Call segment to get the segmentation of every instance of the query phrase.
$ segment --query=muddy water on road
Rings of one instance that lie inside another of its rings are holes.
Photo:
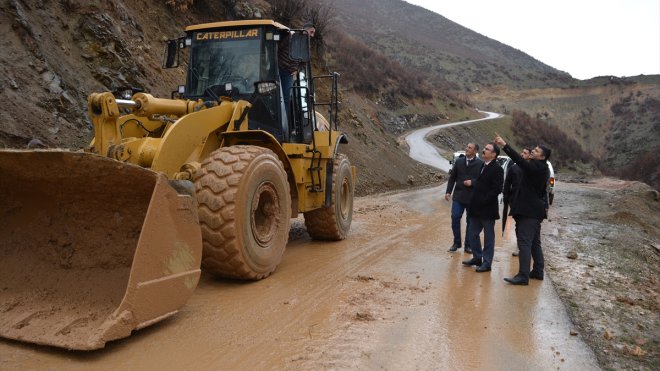
[[[274,275],[265,280],[249,283],[213,279],[205,275],[188,304],[174,318],[135,333],[130,338],[108,344],[104,350],[90,353],[69,352],[2,340],[0,344],[0,369],[168,369],[382,369],[398,370],[421,369],[505,369],[509,370],[542,369],[598,369],[593,356],[578,336],[570,336],[571,325],[550,281],[532,281],[528,287],[512,287],[501,280],[517,271],[517,258],[511,257],[513,240],[497,240],[493,272],[480,274],[460,263],[469,256],[461,252],[452,254],[445,251],[452,241],[449,223],[449,203],[441,199],[445,188],[431,188],[411,192],[356,199],[352,231],[347,240],[335,243],[309,241],[301,220],[294,221],[290,241],[282,263]]]

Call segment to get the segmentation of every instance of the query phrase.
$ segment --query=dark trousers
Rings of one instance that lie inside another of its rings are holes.
[[[540,219],[517,217],[516,219],[517,243],[519,250],[519,274],[524,276],[525,278],[529,278],[531,260],[533,259],[533,271],[543,273],[544,269],[544,258],[542,250],[540,237],[541,225],[542,220]]]
[[[473,252],[473,258],[482,259],[482,263],[488,267],[491,267],[494,255],[495,235],[494,229],[495,225],[495,219],[485,219],[470,217],[470,224],[467,232],[470,239],[470,245]],[[483,229],[484,235],[484,245],[482,251],[481,241],[479,235]]]
[[[469,229],[470,223],[470,217],[467,211],[468,204],[467,204],[453,200],[452,202],[451,215],[452,225],[451,223],[454,239],[454,245],[461,247],[461,222],[462,216],[465,211],[466,215],[466,221],[467,223],[466,230],[465,247],[471,247],[467,233]]]
[[[293,85],[293,78],[291,73],[285,69],[281,68],[279,70],[284,103],[286,109],[288,114],[289,108],[291,94],[291,90]]]

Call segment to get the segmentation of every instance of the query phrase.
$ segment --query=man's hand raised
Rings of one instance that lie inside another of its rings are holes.
[[[498,146],[502,147],[506,146],[506,143],[500,135],[496,131],[495,134],[496,135],[494,141]]]

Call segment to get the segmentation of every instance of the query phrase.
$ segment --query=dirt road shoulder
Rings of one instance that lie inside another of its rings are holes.
[[[550,212],[551,220],[544,227],[544,250],[550,276],[576,327],[575,334],[583,338],[594,351],[601,366],[610,369],[660,370],[660,299],[659,295],[660,261],[659,243],[660,219],[658,193],[642,183],[605,179],[597,179],[589,181],[557,182],[555,202]]]

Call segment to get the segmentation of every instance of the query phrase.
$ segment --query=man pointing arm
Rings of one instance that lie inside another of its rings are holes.
[[[510,213],[516,221],[517,231],[517,244],[520,251],[519,260],[519,271],[513,278],[505,278],[504,280],[515,285],[527,285],[530,278],[542,280],[544,275],[544,259],[540,239],[541,223],[545,216],[545,205],[544,198],[549,172],[546,160],[550,157],[551,150],[544,146],[537,146],[530,152],[529,161],[525,161],[501,136],[497,135],[495,141],[522,170],[522,178],[520,182],[516,202],[512,203]],[[530,265],[533,257],[533,268],[530,272]]]

